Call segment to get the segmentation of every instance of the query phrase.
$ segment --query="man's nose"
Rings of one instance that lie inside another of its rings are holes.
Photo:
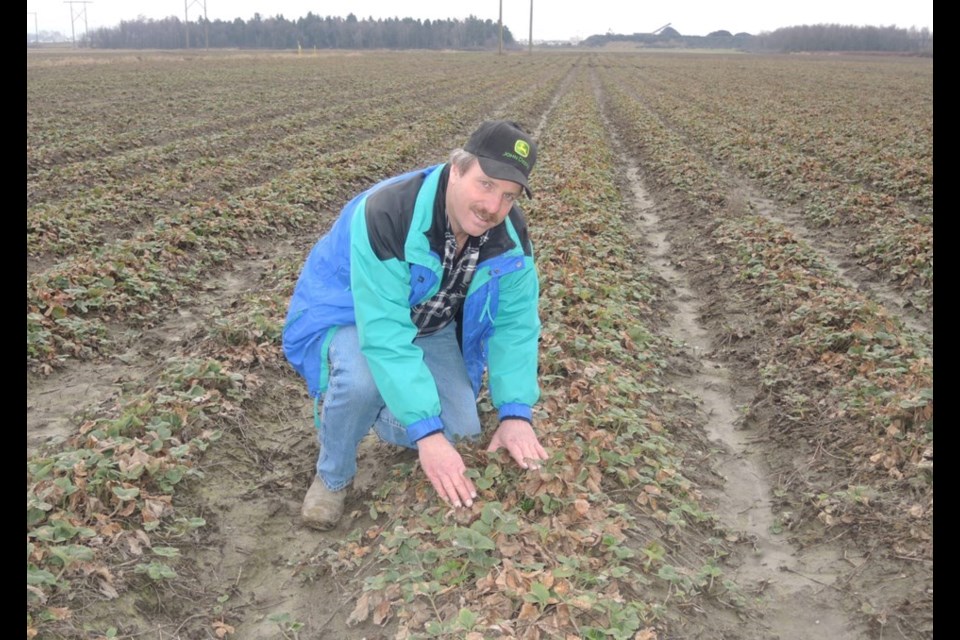
[[[485,207],[489,213],[499,215],[504,203],[503,195],[500,193],[490,193],[485,203]]]

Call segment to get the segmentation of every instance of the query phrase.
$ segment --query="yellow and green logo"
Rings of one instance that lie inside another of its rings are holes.
[[[520,156],[524,158],[528,157],[530,149],[529,145],[526,141],[522,140],[516,140],[514,148],[515,152]]]

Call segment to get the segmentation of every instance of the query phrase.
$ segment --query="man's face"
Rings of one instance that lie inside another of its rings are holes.
[[[522,186],[514,182],[489,177],[482,170],[478,162],[474,162],[468,170],[461,174],[455,165],[451,166],[450,174],[447,190],[447,214],[453,231],[460,241],[463,235],[479,236],[503,221],[522,192]]]

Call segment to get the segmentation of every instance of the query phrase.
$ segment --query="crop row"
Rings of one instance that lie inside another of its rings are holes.
[[[72,254],[102,244],[105,233],[117,225],[122,230],[186,204],[245,190],[295,167],[304,166],[342,148],[344,132],[349,131],[349,146],[358,146],[378,132],[391,130],[410,121],[423,109],[413,90],[404,95],[386,97],[357,104],[345,104],[339,108],[319,108],[276,121],[211,135],[162,149],[140,150],[62,167],[46,178],[64,188],[71,188],[75,194],[69,199],[27,208],[28,252],[33,256],[51,252],[59,255]]]
[[[28,460],[28,631],[69,619],[68,602],[89,587],[111,599],[139,580],[162,582],[176,579],[180,552],[177,546],[205,522],[174,502],[183,481],[203,481],[198,462],[207,448],[214,447],[223,429],[231,427],[258,390],[258,376],[249,369],[284,366],[278,342],[286,305],[299,265],[277,261],[258,292],[245,293],[242,301],[218,300],[212,314],[221,318],[209,327],[206,339],[169,359],[159,374],[136,386],[128,385],[114,406],[88,413],[80,431],[54,450]],[[308,162],[278,179],[247,190],[242,197],[182,211],[179,218],[160,216],[154,237],[137,236],[68,263],[97,281],[86,294],[110,300],[109,288],[156,285],[139,297],[146,315],[157,314],[156,306],[182,303],[188,294],[203,297],[205,285],[190,293],[189,284],[218,260],[242,256],[254,238],[273,243],[290,231],[314,234],[332,219],[330,209],[370,183],[372,177],[441,159],[434,152],[461,143],[463,126],[504,104],[503,96],[488,91],[488,101],[418,115],[414,112],[411,124],[366,140],[360,149],[349,148],[326,156],[323,165]],[[556,77],[506,100],[514,117],[529,121],[541,113],[556,91]],[[90,326],[109,319],[104,306],[91,306]],[[70,282],[63,281],[53,295],[83,297]],[[120,249],[132,252],[118,275]],[[82,321],[54,308],[49,317]]]
[[[398,91],[405,78],[416,77],[418,83],[406,83],[408,90],[415,87],[434,94],[434,83],[471,73],[469,64],[450,58],[442,65],[430,65],[421,57],[410,55],[391,62],[392,78],[384,78],[382,57],[368,55],[343,66],[338,58],[313,56],[264,58],[198,57],[189,63],[164,61],[152,58],[136,63],[114,62],[91,67],[69,66],[28,70],[27,155],[28,180],[36,171],[84,159],[99,159],[124,151],[177,144],[186,139],[195,138],[319,109],[380,98]],[[61,98],[66,88],[70,93],[69,103]],[[436,95],[442,95],[443,87],[436,87]]]
[[[296,166],[269,181],[234,194],[195,203],[157,216],[150,227],[130,237],[78,253],[27,280],[28,364],[46,370],[68,357],[87,357],[103,349],[108,339],[106,325],[110,322],[144,323],[152,321],[182,294],[185,288],[201,282],[203,272],[244,251],[244,243],[254,238],[295,231],[309,226],[314,211],[333,206],[341,197],[370,183],[374,177],[409,164],[443,160],[433,155],[466,122],[475,122],[513,94],[515,113],[527,114],[532,105],[542,105],[552,96],[564,68],[558,66],[557,73],[532,90],[520,91],[521,86],[529,88],[518,75],[513,83],[502,82],[473,100],[463,93],[457,101],[438,107],[414,99],[403,111],[406,124],[394,128],[393,123],[374,120],[372,125],[385,125],[385,132],[371,137],[364,133],[372,123],[367,120],[352,121],[358,134],[355,139],[332,123],[325,129],[311,130],[317,141],[308,138],[289,150],[299,154]],[[348,138],[357,145],[317,156],[314,148],[330,146],[333,137]]]
[[[542,407],[536,420],[553,457],[542,471],[522,476],[506,459],[471,448],[464,453],[483,497],[470,512],[452,516],[439,505],[424,507],[425,479],[405,473],[378,491],[370,506],[379,524],[362,535],[351,535],[314,561],[360,558],[376,548],[381,560],[354,607],[354,621],[376,610],[379,621],[395,617],[408,635],[446,633],[454,637],[490,628],[503,637],[533,637],[535,633],[627,638],[689,623],[685,609],[696,610],[707,594],[740,603],[735,587],[723,579],[721,543],[710,537],[714,519],[703,511],[697,489],[681,470],[684,452],[673,439],[674,418],[656,409],[666,392],[660,380],[668,348],[648,325],[652,306],[659,296],[652,277],[635,259],[616,182],[618,167],[602,126],[592,89],[583,68],[564,82],[564,96],[551,112],[541,138],[536,197],[528,206],[543,287]],[[64,605],[84,587],[111,597],[140,582],[175,582],[182,555],[178,545],[205,522],[178,505],[181,485],[203,482],[203,452],[216,450],[219,436],[257,396],[256,368],[282,365],[278,332],[298,265],[278,261],[257,293],[244,294],[242,302],[223,300],[224,317],[208,329],[208,339],[168,363],[161,375],[126,391],[115,407],[92,415],[63,449],[28,461],[28,629],[52,629],[70,614]],[[437,114],[405,135],[384,135],[368,142],[364,154],[346,151],[320,173],[313,167],[250,191],[259,203],[295,201],[306,189],[313,202],[327,208],[370,179],[420,161],[424,154],[460,138],[471,113]],[[511,102],[485,108],[529,122],[547,109],[556,87],[548,84]],[[271,241],[282,235],[249,214],[235,223]],[[340,187],[321,194],[305,182],[320,175],[338,180]],[[296,219],[287,224],[304,231],[330,224],[330,212],[311,221]],[[194,254],[207,246],[183,246],[183,260],[198,261]],[[242,244],[246,238],[227,226],[216,231]],[[239,203],[217,211],[229,220]],[[705,544],[707,552],[687,546],[692,539]]]
[[[609,76],[604,85],[610,97],[609,107],[628,144],[638,152],[650,181],[694,217],[706,221],[698,238],[716,252],[731,278],[728,297],[748,306],[758,319],[756,329],[762,337],[758,351],[752,354],[761,387],[780,415],[777,436],[820,442],[834,457],[816,464],[828,464],[852,486],[872,482],[878,504],[850,499],[847,487],[808,485],[794,488],[797,511],[831,525],[853,523],[851,512],[881,523],[878,532],[903,534],[910,542],[912,554],[930,554],[929,538],[932,519],[932,482],[924,470],[925,456],[932,456],[932,359],[929,336],[912,334],[900,321],[833,275],[819,254],[778,223],[728,204],[728,194],[734,189],[728,178],[660,116]]]
[[[932,211],[933,182],[932,167],[932,77],[928,61],[881,62],[820,60],[814,62],[770,59],[745,65],[732,58],[720,59],[710,65],[669,57],[662,63],[628,71],[646,89],[649,85],[658,99],[671,98],[670,109],[685,105],[703,112],[698,133],[708,125],[730,135],[729,146],[782,148],[822,166],[826,172],[860,183],[877,192],[905,200],[923,211]]]
[[[150,147],[59,166],[28,178],[28,253],[32,255],[78,253],[103,242],[104,234],[118,226],[122,232],[125,228],[181,205],[251,187],[292,167],[303,166],[347,145],[358,146],[373,134],[406,125],[424,108],[420,97],[425,90],[443,97],[435,102],[435,109],[464,100],[465,83],[483,93],[491,93],[500,81],[489,77],[469,76],[465,72],[455,77],[414,86],[399,84],[395,78],[381,77],[386,93],[361,100],[325,100],[323,93],[302,90],[299,104],[288,104],[287,116],[256,120],[251,124],[186,139],[160,147]],[[227,125],[243,113],[239,105],[229,105],[219,113]],[[64,199],[44,200],[53,190],[68,197]],[[140,104],[141,110],[150,110],[149,104]]]
[[[208,526],[204,514],[183,505],[182,491],[205,481],[208,451],[216,459],[221,437],[239,422],[262,388],[262,369],[284,366],[279,340],[283,317],[299,264],[276,260],[256,291],[246,292],[234,300],[226,299],[210,314],[211,322],[198,342],[177,341],[176,353],[166,353],[157,373],[137,383],[125,382],[113,401],[87,413],[77,429],[60,444],[27,458],[27,637],[75,637],[74,621],[81,625],[85,607],[114,602],[131,590],[175,582],[188,545]],[[108,617],[114,627],[123,625],[113,610]]]
[[[635,94],[658,116],[719,162],[729,163],[761,185],[768,196],[785,203],[799,205],[812,226],[850,226],[856,229],[857,241],[850,249],[851,257],[908,290],[916,307],[929,308],[932,300],[932,113],[928,78],[905,76],[915,84],[894,94],[877,89],[876,85],[890,78],[878,72],[868,94],[881,102],[869,107],[854,99],[842,82],[823,88],[823,71],[808,79],[787,62],[767,69],[750,65],[749,74],[730,61],[723,65],[683,65],[679,62],[635,68],[625,67],[605,68],[611,83],[638,88]],[[848,77],[849,70],[839,67],[840,79]]]
[[[345,543],[337,558],[362,558],[377,544],[381,553],[376,574],[365,580],[365,591],[354,607],[353,620],[398,618],[400,637],[458,637],[487,630],[503,637],[627,637],[688,623],[668,601],[682,609],[711,595],[737,603],[735,585],[723,579],[722,558],[726,552],[713,534],[714,518],[702,509],[698,488],[682,474],[683,450],[669,431],[679,426],[655,407],[666,393],[660,378],[668,348],[650,327],[651,306],[658,295],[650,273],[636,260],[616,178],[618,169],[587,72],[581,66],[552,112],[540,139],[536,197],[527,208],[540,272],[543,330],[540,367],[543,397],[535,424],[552,456],[541,471],[524,475],[502,457],[471,450],[464,456],[479,488],[479,499],[470,512],[444,515],[439,508],[421,509],[424,480],[405,475],[382,490],[386,494],[373,503],[375,512],[386,513],[390,524]]]

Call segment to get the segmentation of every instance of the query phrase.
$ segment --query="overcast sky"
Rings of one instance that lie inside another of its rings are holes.
[[[772,31],[780,27],[820,23],[928,28],[933,30],[933,0],[669,0],[665,2],[640,2],[636,0],[536,0],[533,4],[533,40],[565,40],[610,32],[627,34],[654,31],[668,23],[682,35],[704,35],[722,28],[732,33]],[[258,11],[264,19],[281,14],[287,19],[295,20],[311,11],[320,16],[345,16],[352,12],[359,18],[410,17],[424,19],[463,18],[471,15],[496,22],[499,18],[500,0],[488,0],[458,3],[447,0],[183,0],[76,0],[27,0],[27,31],[59,31],[69,38],[72,25],[78,39],[84,32],[84,12],[88,29],[117,25],[123,20],[134,20],[139,16],[156,19],[174,15],[183,20],[186,9],[191,21],[203,16],[205,7],[209,20],[251,19]],[[531,0],[502,0],[504,24],[518,40],[526,40],[529,34]]]

